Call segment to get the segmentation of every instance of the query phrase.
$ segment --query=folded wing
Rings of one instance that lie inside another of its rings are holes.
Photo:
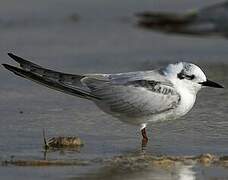
[[[164,83],[152,80],[140,80],[130,81],[122,83],[117,82],[100,80],[92,78],[84,78],[82,81],[91,89],[91,93],[102,100],[103,106],[108,107],[110,112],[122,115],[129,117],[140,117],[163,112],[168,111],[177,107],[180,101],[180,95],[176,92],[174,88],[166,83]]]

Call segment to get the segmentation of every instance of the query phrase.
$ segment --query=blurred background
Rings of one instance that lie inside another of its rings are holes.
[[[0,0],[0,63],[14,63],[6,54],[10,52],[48,68],[69,73],[109,73],[152,69],[180,61],[193,62],[200,66],[210,79],[227,87],[228,73],[227,69],[228,47],[228,40],[222,37],[214,37],[171,34],[145,30],[137,26],[137,18],[134,14],[145,11],[157,11],[179,13],[184,13],[188,10],[197,9],[211,5],[216,2],[211,0],[200,1],[196,0],[174,0],[170,1],[164,0],[117,0],[113,1],[101,0],[64,0],[47,0],[43,1],[27,0]],[[0,93],[0,159],[5,160],[13,156],[19,159],[43,159],[43,150],[42,129],[45,128],[48,137],[57,136],[80,136],[85,142],[85,146],[78,152],[73,151],[48,153],[48,159],[103,159],[130,153],[138,152],[140,148],[140,135],[139,128],[122,123],[97,109],[91,102],[63,94],[46,88],[13,75],[1,67],[0,72],[0,80],[1,84]],[[190,113],[181,119],[176,121],[152,124],[148,128],[148,132],[150,141],[148,145],[148,153],[157,155],[161,154],[182,155],[196,155],[209,152],[221,155],[228,155],[228,123],[227,119],[228,93],[226,89],[205,89],[199,93],[196,105]],[[37,168],[0,167],[1,177],[5,179],[22,179],[26,178],[39,179],[55,179],[82,178],[87,179],[89,174],[91,179],[100,173],[96,170],[101,168],[102,164],[96,163],[89,166]],[[223,178],[228,178],[227,171],[220,167],[208,168],[198,168],[191,170],[193,178],[208,179],[212,177]],[[169,179],[169,173],[159,173],[155,171],[154,177]],[[145,173],[148,178],[153,177],[153,173],[149,174]],[[141,179],[136,174],[135,179]]]

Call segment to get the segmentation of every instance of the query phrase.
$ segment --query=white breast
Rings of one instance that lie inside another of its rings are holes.
[[[186,89],[182,88],[184,89],[181,89],[180,93],[181,99],[180,103],[175,112],[178,117],[179,115],[179,117],[184,115],[189,112],[192,108],[195,102],[196,96],[196,95],[190,92]]]

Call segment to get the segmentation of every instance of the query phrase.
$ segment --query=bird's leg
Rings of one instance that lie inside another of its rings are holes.
[[[148,138],[146,132],[146,128],[144,128],[141,130],[142,138],[143,136],[142,143],[142,150],[145,146],[146,147],[148,140]]]

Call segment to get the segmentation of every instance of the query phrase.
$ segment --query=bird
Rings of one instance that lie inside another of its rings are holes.
[[[185,62],[178,62],[173,64],[169,64],[165,67],[153,70],[129,72],[110,74],[74,74],[64,73],[44,68],[41,66],[24,59],[11,53],[7,54],[21,66],[17,67],[7,64],[1,64],[7,69],[17,75],[48,87],[74,96],[92,101],[103,111],[124,122],[138,126],[141,132],[142,138],[141,146],[145,148],[148,142],[148,137],[146,132],[146,128],[149,123],[176,119],[181,117],[188,113],[192,108],[195,102],[198,91],[204,87],[224,88],[223,86],[208,79],[206,77],[205,73],[196,64]]]
[[[210,36],[220,36],[226,38],[228,37],[228,27],[226,23],[228,19],[228,0],[223,2],[216,3],[202,8],[189,10],[183,13],[159,12],[148,11],[137,13],[136,15],[138,19],[137,25],[142,28],[149,30],[153,30],[168,33],[172,33],[185,35]]]

